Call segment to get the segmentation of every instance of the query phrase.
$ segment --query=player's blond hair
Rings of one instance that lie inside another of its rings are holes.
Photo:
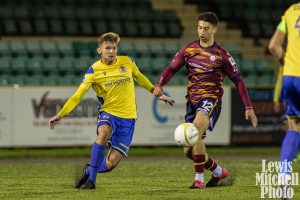
[[[99,36],[98,39],[98,44],[100,45],[104,42],[109,42],[117,44],[120,42],[120,38],[118,34],[113,32],[108,32],[106,33],[105,33]]]

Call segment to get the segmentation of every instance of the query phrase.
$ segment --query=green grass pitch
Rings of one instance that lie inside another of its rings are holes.
[[[211,200],[220,199],[224,200],[247,199],[260,199],[260,187],[255,185],[255,173],[261,171],[261,161],[264,157],[264,155],[255,155],[257,150],[253,150],[254,154],[243,150],[238,152],[245,153],[241,155],[225,154],[220,154],[215,156],[218,163],[230,170],[230,176],[226,182],[221,183],[222,186],[200,190],[191,190],[187,188],[192,184],[194,176],[194,170],[191,161],[177,154],[178,149],[170,148],[172,149],[160,149],[163,155],[157,156],[142,156],[142,153],[137,153],[133,150],[132,155],[122,161],[119,166],[110,173],[102,174],[98,174],[96,190],[90,191],[82,191],[74,188],[74,182],[75,174],[80,171],[84,163],[88,161],[89,157],[79,158],[75,157],[69,158],[64,157],[56,158],[22,158],[14,159],[0,158],[0,176],[1,180],[0,189],[0,199],[10,200],[25,199],[49,200],[68,199],[76,200],[89,199],[108,199],[137,200],[152,199],[156,200],[165,199],[196,199]],[[278,156],[278,149],[267,151],[260,152],[265,153],[268,160],[275,160]],[[300,188],[298,186],[293,188],[295,193],[294,199],[300,199]],[[300,172],[299,163],[294,163],[294,171]],[[210,174],[208,171],[205,175],[205,180],[208,181]],[[232,150],[225,149],[225,152],[231,152]],[[148,150],[143,152],[147,154]],[[216,151],[212,150],[210,151],[216,153]]]

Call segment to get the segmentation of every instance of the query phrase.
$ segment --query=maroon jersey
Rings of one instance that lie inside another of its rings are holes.
[[[220,84],[223,82],[225,75],[229,76],[231,78],[239,74],[239,71],[232,56],[217,43],[216,42],[210,47],[205,48],[200,46],[199,39],[189,44],[183,48],[176,54],[169,67],[173,72],[178,71],[181,67],[185,65],[188,71],[188,77],[189,81],[186,99],[193,103],[199,102],[202,98],[211,98],[221,100],[223,94],[223,90]],[[163,76],[162,76],[157,84],[163,85],[165,84]]]

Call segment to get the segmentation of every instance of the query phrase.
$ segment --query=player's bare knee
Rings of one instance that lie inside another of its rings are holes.
[[[98,144],[105,145],[110,137],[111,135],[111,127],[107,125],[102,125],[104,126],[100,126],[98,129],[98,132],[96,141]]]
[[[109,138],[109,134],[101,132],[99,135],[99,132],[97,136],[96,143],[97,143],[101,145],[105,145],[107,142]]]

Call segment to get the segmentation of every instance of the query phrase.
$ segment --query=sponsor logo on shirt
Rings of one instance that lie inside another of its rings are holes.
[[[189,65],[193,67],[199,68],[205,71],[212,72],[213,70],[214,69],[210,68],[194,63],[190,62],[188,62],[188,66]]]
[[[230,63],[232,66],[236,66],[236,64],[233,58],[234,57],[229,57],[228,59]]]
[[[106,87],[109,87],[121,85],[127,83],[131,81],[130,77],[128,77],[126,78],[117,80],[109,82],[104,83],[105,88]]]
[[[228,59],[233,68],[234,73],[240,72],[239,71],[239,70],[233,58],[234,57],[229,57]]]

